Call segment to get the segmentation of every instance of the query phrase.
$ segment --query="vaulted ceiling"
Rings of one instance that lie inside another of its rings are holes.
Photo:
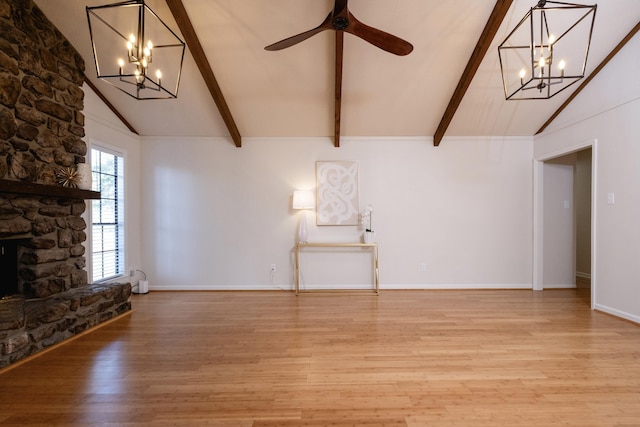
[[[85,7],[112,3],[116,0],[35,0],[36,4],[70,41],[85,59],[89,82],[138,134],[145,136],[201,136],[230,137],[239,146],[243,137],[336,137],[335,90],[336,32],[325,31],[289,48],[274,52],[266,51],[264,47],[287,37],[318,26],[333,8],[334,0],[147,0],[147,4],[176,32],[189,40],[177,99],[137,101],[96,78]],[[344,34],[339,136],[435,136],[437,142],[448,136],[530,136],[540,130],[574,92],[576,85],[549,100],[504,101],[497,46],[537,1],[524,0],[350,0],[349,9],[360,21],[411,42],[415,49],[407,56],[392,55],[350,34]],[[640,24],[640,0],[601,0],[598,5],[586,75],[593,75],[599,64],[611,57],[620,42],[634,35]],[[228,111],[221,114],[206,73],[201,73],[203,60],[215,78]],[[185,25],[192,25],[193,33],[189,36]],[[200,43],[201,53],[197,52],[194,40]]]

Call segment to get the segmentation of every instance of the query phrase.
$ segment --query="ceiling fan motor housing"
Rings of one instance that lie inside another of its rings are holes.
[[[339,30],[342,31],[348,28],[349,24],[349,20],[345,17],[339,16],[334,18],[332,22],[332,26],[335,30]]]

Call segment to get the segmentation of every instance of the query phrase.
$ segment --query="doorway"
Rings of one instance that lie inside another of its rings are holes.
[[[534,161],[534,266],[533,289],[538,290],[557,288],[579,288],[590,297],[592,309],[595,304],[595,207],[595,149],[596,140],[563,152],[559,152]]]

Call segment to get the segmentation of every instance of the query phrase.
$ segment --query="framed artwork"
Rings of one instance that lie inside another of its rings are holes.
[[[316,161],[317,213],[317,225],[359,225],[359,196],[358,161]]]

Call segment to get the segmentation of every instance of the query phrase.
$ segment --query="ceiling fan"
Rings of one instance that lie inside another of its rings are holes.
[[[352,15],[348,9],[348,0],[335,0],[333,9],[319,26],[296,35],[290,37],[265,47],[267,51],[275,51],[285,49],[301,42],[325,30],[330,30],[346,32],[354,35],[386,51],[396,55],[403,56],[409,54],[413,49],[412,44],[400,38],[376,28],[371,27],[359,21]]]

